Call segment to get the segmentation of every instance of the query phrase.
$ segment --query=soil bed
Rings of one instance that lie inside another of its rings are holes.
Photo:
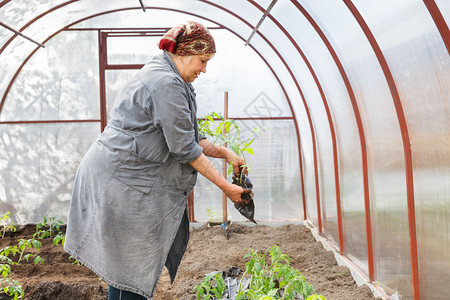
[[[362,300],[375,299],[368,286],[358,287],[351,276],[348,268],[337,265],[333,254],[322,247],[321,243],[316,242],[309,229],[299,225],[286,225],[278,227],[270,227],[265,225],[249,226],[241,224],[232,224],[227,228],[228,240],[225,236],[221,226],[209,228],[205,225],[195,229],[191,227],[191,236],[187,251],[181,263],[175,282],[171,286],[168,274],[165,268],[163,272],[153,300],[192,300],[197,299],[191,289],[203,279],[205,274],[214,271],[224,271],[233,266],[244,270],[246,261],[243,257],[249,248],[263,252],[274,244],[278,245],[283,253],[287,254],[291,259],[291,265],[300,271],[314,287],[318,294],[325,296],[329,300]],[[51,239],[41,239],[42,247],[38,253],[45,261],[44,265],[36,265],[31,262],[25,262],[18,265],[13,265],[10,277],[19,281],[25,291],[25,299],[32,300],[94,300],[107,299],[107,289],[108,285],[86,267],[72,264],[61,245],[55,246]],[[13,234],[7,233],[5,238],[0,239],[0,248],[17,245],[17,240],[21,238],[30,239],[35,232],[35,225],[24,225],[17,228],[17,232]],[[10,299],[3,294],[0,294],[0,299]]]

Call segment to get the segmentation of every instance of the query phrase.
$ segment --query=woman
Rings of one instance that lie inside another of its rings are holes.
[[[89,150],[81,162],[75,179],[68,221],[65,248],[67,252],[96,273],[109,284],[109,299],[139,299],[152,298],[163,267],[167,266],[172,283],[186,247],[189,237],[189,223],[187,215],[187,198],[195,183],[198,172],[217,185],[234,203],[241,203],[241,194],[250,191],[228,182],[212,164],[206,156],[224,158],[238,172],[244,161],[228,149],[211,143],[197,134],[196,107],[194,88],[191,84],[206,68],[208,62],[215,54],[215,44],[210,32],[199,22],[189,22],[173,28],[166,33],[158,44],[163,53],[154,57],[130,80],[119,94],[111,111],[108,125]]]

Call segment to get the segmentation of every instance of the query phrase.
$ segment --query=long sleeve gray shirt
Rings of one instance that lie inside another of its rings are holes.
[[[163,53],[152,58],[126,85],[119,94],[111,111],[109,124],[88,151],[79,166],[75,180],[70,207],[65,246],[66,251],[114,287],[136,293],[151,299],[165,264],[173,281],[189,240],[189,223],[186,212],[187,197],[196,182],[197,172],[188,163],[201,155],[202,149],[198,144],[199,139],[197,127],[195,94],[192,85],[183,80],[169,55]]]

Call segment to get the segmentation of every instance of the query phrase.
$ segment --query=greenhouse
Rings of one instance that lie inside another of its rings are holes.
[[[77,170],[89,149],[110,124],[115,101],[121,97],[123,89],[154,55],[162,55],[158,43],[172,27],[192,20],[203,24],[214,38],[216,52],[193,85],[195,89],[197,121],[213,113],[212,126],[214,133],[220,121],[232,120],[239,130],[229,131],[251,141],[244,155],[252,185],[255,225],[246,218],[211,180],[199,174],[194,187],[183,200],[191,224],[213,240],[212,229],[221,237],[245,232],[248,237],[258,230],[286,225],[307,228],[323,248],[333,255],[338,265],[347,267],[356,287],[367,287],[373,299],[448,299],[450,274],[450,57],[450,0],[332,0],[164,0],[35,0],[2,0],[0,4],[0,205],[2,239],[10,225],[40,224],[44,216],[62,226],[67,224]],[[233,179],[223,158],[209,158],[210,162],[230,183]],[[157,288],[155,299],[189,299],[179,294],[164,294]],[[204,228],[214,214],[223,226]],[[340,298],[329,293],[326,299],[362,299],[349,296]],[[297,239],[284,243],[295,251]],[[44,299],[73,299],[53,294]],[[199,242],[191,232],[190,245]],[[181,263],[179,273],[189,263],[187,259]],[[30,287],[20,299],[31,297]],[[327,294],[313,283],[317,294]],[[213,271],[198,269],[200,275]],[[93,176],[103,176],[98,169]],[[233,148],[229,141],[223,147]]]

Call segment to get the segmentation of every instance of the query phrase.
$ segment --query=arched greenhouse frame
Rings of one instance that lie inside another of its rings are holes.
[[[0,213],[11,212],[15,224],[37,223],[45,213],[66,221],[74,177],[79,163],[88,149],[107,124],[109,111],[119,90],[137,69],[142,68],[149,56],[160,51],[155,44],[169,28],[187,20],[200,21],[208,27],[216,40],[217,52],[208,69],[195,83],[199,116],[215,111],[239,122],[246,131],[257,126],[261,131],[253,144],[255,155],[247,155],[254,187],[257,221],[271,223],[301,223],[308,227],[325,246],[335,253],[338,261],[350,267],[356,280],[369,286],[377,296],[407,299],[447,299],[450,276],[450,82],[450,2],[445,0],[409,0],[389,1],[349,0],[331,1],[303,0],[159,1],[142,0],[124,1],[45,0],[39,1],[3,0],[0,6]],[[223,212],[222,192],[200,176],[188,203],[191,223],[207,221],[207,208]],[[246,220],[229,204],[228,213],[237,222]],[[213,160],[221,168],[221,160]]]

